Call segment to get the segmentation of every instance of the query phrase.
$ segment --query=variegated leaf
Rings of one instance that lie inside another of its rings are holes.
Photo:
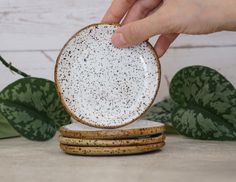
[[[170,92],[171,98],[180,105],[172,115],[172,123],[181,134],[192,137],[200,139],[227,140],[236,140],[236,91],[232,84],[224,77],[216,71],[210,68],[202,66],[190,66],[179,71],[174,77],[171,82],[170,87]]]
[[[54,136],[55,133],[60,126],[70,123],[70,117],[65,111],[60,102],[53,82],[45,79],[28,77],[16,81],[5,88],[0,94],[0,112],[19,133],[29,139],[34,140],[40,140],[40,141],[49,139]]]
[[[232,125],[226,122],[220,118],[215,116],[214,114],[211,114],[202,110],[196,109],[190,108],[192,109],[185,108],[181,108],[181,107],[173,113],[173,118],[172,118],[174,126],[175,126],[177,131],[181,134],[198,139],[207,139],[228,140],[232,140],[236,138],[236,132],[235,128],[232,127]]]
[[[150,108],[147,112],[147,113],[144,114],[142,118],[154,121],[165,123],[171,123],[171,112],[175,109],[176,105],[172,99],[170,98],[169,98],[157,103]]]
[[[7,138],[16,137],[21,135],[10,125],[6,119],[6,118],[3,117],[1,113],[0,116],[0,139]]]
[[[142,118],[145,119],[160,122],[164,123],[166,126],[166,133],[176,133],[176,131],[173,127],[171,123],[171,113],[175,110],[176,104],[171,98],[169,98],[164,100],[160,102],[159,102],[154,105],[144,114]]]

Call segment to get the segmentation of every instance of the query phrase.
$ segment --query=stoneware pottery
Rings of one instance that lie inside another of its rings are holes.
[[[160,135],[149,137],[140,138],[130,139],[117,139],[113,140],[105,139],[104,140],[100,139],[85,139],[75,138],[71,138],[60,136],[59,139],[60,143],[65,145],[82,146],[98,146],[102,147],[117,146],[127,146],[142,145],[153,144],[157,143],[164,142],[165,138],[166,137],[162,134],[158,134]]]
[[[152,135],[160,133],[163,133],[165,130],[165,125],[162,123],[146,120],[137,120],[137,121],[125,126],[121,128],[111,129],[104,129],[96,128],[85,125],[78,122],[67,125],[64,126],[60,128],[61,135],[65,137],[74,138],[78,138],[99,139],[114,139],[129,138],[133,138],[143,136]]]
[[[78,121],[88,125],[100,128],[115,128],[123,126],[136,120],[145,112],[147,111],[152,104],[157,94],[160,83],[160,66],[158,58],[152,46],[147,41],[137,46],[121,49],[115,48],[111,42],[112,35],[119,26],[114,24],[93,24],[84,28],[71,37],[65,45],[58,56],[55,68],[55,80],[57,91],[64,106],[71,116]]]
[[[85,155],[119,155],[136,154],[149,152],[157,150],[159,150],[166,144],[163,142],[160,143],[144,145],[130,146],[111,147],[88,147],[72,146],[68,145],[60,144],[60,148],[66,153],[70,154]]]

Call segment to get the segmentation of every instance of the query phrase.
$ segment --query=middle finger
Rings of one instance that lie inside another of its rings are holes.
[[[134,21],[144,18],[153,10],[159,6],[162,1],[163,0],[138,0],[130,9],[127,14],[122,23],[123,24],[125,24]]]

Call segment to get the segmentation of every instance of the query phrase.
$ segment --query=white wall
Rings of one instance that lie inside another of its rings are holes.
[[[70,36],[84,26],[92,23],[99,22],[104,13],[111,1],[109,0],[20,0],[0,0],[0,54],[6,59],[24,71],[35,76],[53,79],[54,62],[59,50]],[[168,87],[164,75],[170,80],[176,71],[187,65],[200,64],[209,66],[218,70],[226,76],[236,87],[236,75],[234,70],[236,69],[236,33],[232,32],[222,32],[209,35],[195,36],[190,36],[184,35],[179,37],[172,47],[161,60],[162,68],[162,83],[158,99],[161,99],[168,95]],[[4,66],[0,64],[0,89],[19,77],[9,72]]]

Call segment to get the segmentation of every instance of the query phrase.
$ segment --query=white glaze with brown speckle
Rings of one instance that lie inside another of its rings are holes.
[[[62,102],[73,118],[79,121],[96,127],[111,128],[119,127],[127,124],[135,120],[148,109],[153,102],[157,93],[159,87],[160,77],[160,67],[158,59],[149,43],[145,42],[137,46],[124,49],[119,49],[114,47],[111,42],[111,36],[119,25],[96,24],[84,28],[71,38],[62,50],[57,60],[55,71],[55,79],[58,91],[60,95]]]

